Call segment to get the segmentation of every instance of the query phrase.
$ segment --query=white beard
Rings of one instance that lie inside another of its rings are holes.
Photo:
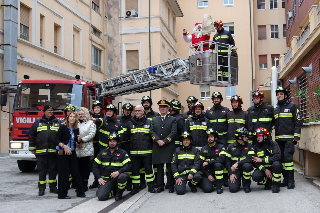
[[[202,30],[199,30],[197,25],[193,30],[193,32],[196,38],[199,38],[203,36],[202,34]]]

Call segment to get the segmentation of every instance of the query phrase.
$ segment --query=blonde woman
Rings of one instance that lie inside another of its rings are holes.
[[[90,174],[90,158],[94,155],[93,140],[94,137],[96,132],[96,126],[90,118],[89,110],[83,107],[80,107],[79,111],[78,109],[79,123],[78,122],[80,136],[81,138],[80,143],[77,144],[76,151],[78,162],[79,170],[82,180],[83,187],[85,193],[88,189],[88,181]]]
[[[71,112],[66,118],[62,125],[60,126],[56,136],[56,141],[55,145],[59,146],[58,151],[58,155],[57,159],[58,165],[58,174],[59,172],[58,181],[58,199],[68,199],[72,198],[68,196],[69,182],[69,175],[71,174],[75,185],[77,190],[77,197],[86,197],[85,193],[84,193],[80,174],[78,169],[78,165],[77,158],[75,150],[76,144],[81,140],[79,135],[78,122],[77,116],[75,112]]]

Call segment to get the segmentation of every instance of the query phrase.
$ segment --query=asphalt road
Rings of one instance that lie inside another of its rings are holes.
[[[191,193],[189,187],[186,194],[182,196],[174,194],[169,194],[167,190],[158,194],[150,194],[145,189],[136,195],[132,196],[125,192],[123,200],[116,202],[112,199],[101,202],[96,199],[95,194],[95,190],[90,190],[86,193],[88,198],[77,198],[74,189],[69,190],[69,195],[73,198],[69,200],[59,200],[55,194],[51,194],[47,188],[45,196],[40,197],[37,195],[38,191],[37,185],[38,175],[36,171],[31,173],[21,173],[18,168],[15,161],[6,156],[0,158],[0,178],[1,182],[0,187],[0,212],[17,212],[22,213],[26,212],[30,213],[45,212],[66,212],[70,213],[89,212],[149,212],[216,212],[257,212],[261,213],[266,212],[301,212],[316,213],[320,212],[320,191],[319,187],[313,185],[310,181],[299,174],[295,172],[296,187],[293,191],[282,187],[279,194],[272,194],[271,191],[264,191],[263,186],[259,186],[255,183],[251,184],[252,192],[247,194],[242,190],[234,194],[230,193],[227,188],[224,188],[224,193],[219,195],[215,192],[208,194],[203,193],[199,188],[196,194]],[[91,183],[93,178],[91,174],[89,182]]]

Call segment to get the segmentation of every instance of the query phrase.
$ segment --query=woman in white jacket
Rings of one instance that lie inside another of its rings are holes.
[[[83,181],[83,185],[84,191],[88,191],[88,181],[90,174],[90,158],[93,157],[94,152],[93,143],[93,139],[95,135],[96,131],[96,126],[90,118],[90,115],[88,109],[81,107],[78,111],[79,119],[79,123],[78,123],[80,135],[81,139],[79,144],[77,144],[76,151],[76,153],[78,160],[79,171],[81,175]]]

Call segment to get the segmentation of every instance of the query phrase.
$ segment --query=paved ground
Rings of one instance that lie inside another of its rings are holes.
[[[94,190],[90,190],[86,193],[88,198],[77,198],[73,188],[68,194],[73,198],[69,200],[58,200],[57,196],[46,191],[46,195],[42,197],[37,196],[38,191],[37,184],[38,176],[36,171],[31,173],[21,173],[18,168],[15,161],[3,155],[0,158],[0,166],[1,170],[0,177],[1,182],[0,187],[0,212],[30,212],[34,213],[41,212],[66,212],[70,213],[89,212],[164,212],[234,212],[298,212],[320,212],[320,190],[318,186],[315,186],[311,179],[307,179],[296,172],[296,187],[293,191],[282,187],[280,194],[272,194],[271,191],[264,191],[262,186],[257,186],[254,182],[252,185],[252,192],[247,194],[242,190],[235,194],[231,194],[226,187],[224,193],[218,196],[215,192],[209,194],[205,194],[199,189],[195,195],[189,191],[183,196],[179,196],[175,194],[170,194],[166,191],[159,194],[151,194],[144,190],[133,197],[125,192],[124,199],[120,202],[115,202],[114,199],[102,202],[97,201]],[[89,180],[92,182],[92,175]]]

